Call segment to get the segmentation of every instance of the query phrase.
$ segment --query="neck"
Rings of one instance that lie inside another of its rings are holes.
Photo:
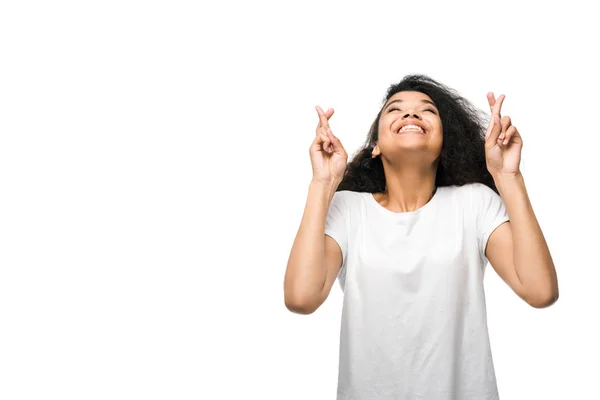
[[[412,212],[422,207],[430,201],[436,189],[435,185],[436,171],[436,167],[430,166],[426,167],[418,166],[412,165],[393,170],[385,170],[386,182],[386,191],[375,198],[385,207],[396,212]]]

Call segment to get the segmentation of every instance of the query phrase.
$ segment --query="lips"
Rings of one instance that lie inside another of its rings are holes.
[[[418,120],[410,119],[412,120],[407,120],[403,121],[396,131],[396,134],[411,133],[426,134],[427,132],[424,125]]]

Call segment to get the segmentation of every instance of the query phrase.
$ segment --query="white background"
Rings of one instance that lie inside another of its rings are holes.
[[[599,29],[591,8],[584,1],[492,3],[374,2],[360,6],[329,2],[225,2],[214,5],[190,1],[147,1],[57,2],[5,1],[0,8],[0,399],[335,399],[342,294],[337,281],[327,302],[311,316],[292,315],[283,304],[283,279],[289,252],[301,219],[312,171],[308,152],[317,122],[316,105],[336,110],[330,124],[350,155],[363,143],[388,86],[410,73],[423,73],[450,86],[487,112],[486,91],[507,94],[502,113],[511,117],[524,139],[522,169],[530,198],[557,267],[561,298],[550,308],[538,310],[521,301],[489,267],[485,279],[490,333],[501,399],[599,399],[598,291],[599,271],[598,150],[600,146],[597,44]]]

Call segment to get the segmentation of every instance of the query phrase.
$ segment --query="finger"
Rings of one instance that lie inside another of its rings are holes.
[[[313,141],[312,145],[311,143],[310,151],[318,151],[325,152],[325,148],[326,144],[323,140],[323,136],[321,135],[317,135]]]
[[[501,134],[499,135],[499,139],[501,140],[505,138],[505,135],[507,130],[511,125],[511,120],[509,116],[505,116],[501,118]]]
[[[334,151],[333,145],[331,141],[331,137],[329,135],[330,132],[332,136],[331,130],[329,126],[329,124],[326,125],[328,126],[324,128],[326,136],[327,136],[329,140],[328,147],[326,147],[329,153],[333,153]],[[334,112],[333,108],[329,108],[325,114],[328,120],[330,119]]]
[[[507,144],[511,143],[512,139],[516,137],[518,137],[518,132],[515,126],[510,126],[506,132],[505,138],[503,142],[503,145],[507,145]]]
[[[509,144],[515,132],[516,128],[513,126],[511,126],[506,132],[506,136],[503,141],[502,144],[505,145]]]
[[[332,135],[331,130],[332,129],[328,126],[324,127],[321,127],[321,133],[323,137],[323,142],[324,144],[323,147],[326,152],[331,153],[333,152],[333,147],[331,137]]]
[[[488,133],[486,135],[486,142],[493,144],[494,143],[498,140],[498,137],[501,132],[501,124],[500,119],[497,115],[492,115],[491,118],[490,125],[488,129]]]
[[[322,137],[318,135],[314,138],[314,139],[309,149],[312,153],[313,149],[318,150],[322,147],[321,142],[322,144]]]
[[[320,106],[316,106],[316,109],[318,113],[321,126],[325,126],[324,127],[328,126],[328,119],[324,112],[323,111]]]
[[[502,104],[505,98],[505,95],[502,94],[497,98],[495,103],[494,106],[493,113],[499,117],[500,117]]]
[[[322,139],[322,143],[323,143],[322,147],[325,152],[330,153],[331,151],[331,140],[326,133],[324,133],[321,135]]]
[[[326,133],[324,132],[318,132],[313,142],[319,149],[325,152],[330,148],[331,142]]]
[[[328,119],[332,118],[330,117],[334,114],[334,110],[335,109],[331,108],[326,111],[328,112],[325,112],[325,114],[327,118]]]
[[[344,148],[343,147],[339,138],[335,137],[332,132],[330,128],[328,131],[328,136],[330,137],[332,145],[332,149],[335,153],[340,155],[347,156],[347,155]]]
[[[493,107],[496,101],[493,92],[488,92],[487,95],[488,103],[490,107],[490,110],[493,111]]]
[[[490,118],[486,132],[485,139],[487,141],[491,133],[494,126],[494,122],[495,118],[493,112],[490,117]]]
[[[486,141],[488,139],[494,124],[494,105],[496,102],[495,96],[494,96],[493,92],[489,92],[488,91],[487,96],[488,103],[490,107],[490,118],[485,137]]]

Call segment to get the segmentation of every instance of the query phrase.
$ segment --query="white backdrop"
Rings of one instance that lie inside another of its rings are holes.
[[[487,112],[486,91],[506,95],[502,114],[510,116],[524,138],[522,169],[530,197],[557,266],[561,298],[552,307],[540,310],[529,307],[488,267],[485,280],[490,334],[501,399],[600,399],[597,381],[600,350],[598,339],[599,226],[597,161],[600,145],[597,44],[600,31],[588,2],[546,3],[376,2],[360,6],[330,2],[226,2],[215,5],[190,1],[120,1],[2,2],[0,16],[0,399],[335,399],[342,293],[337,281],[327,302],[311,316],[292,315],[283,304],[283,279],[289,252],[302,216],[311,174],[309,149],[317,122],[316,105],[336,109],[330,124],[350,155],[363,143],[388,86],[410,73],[423,73],[452,87]]]

